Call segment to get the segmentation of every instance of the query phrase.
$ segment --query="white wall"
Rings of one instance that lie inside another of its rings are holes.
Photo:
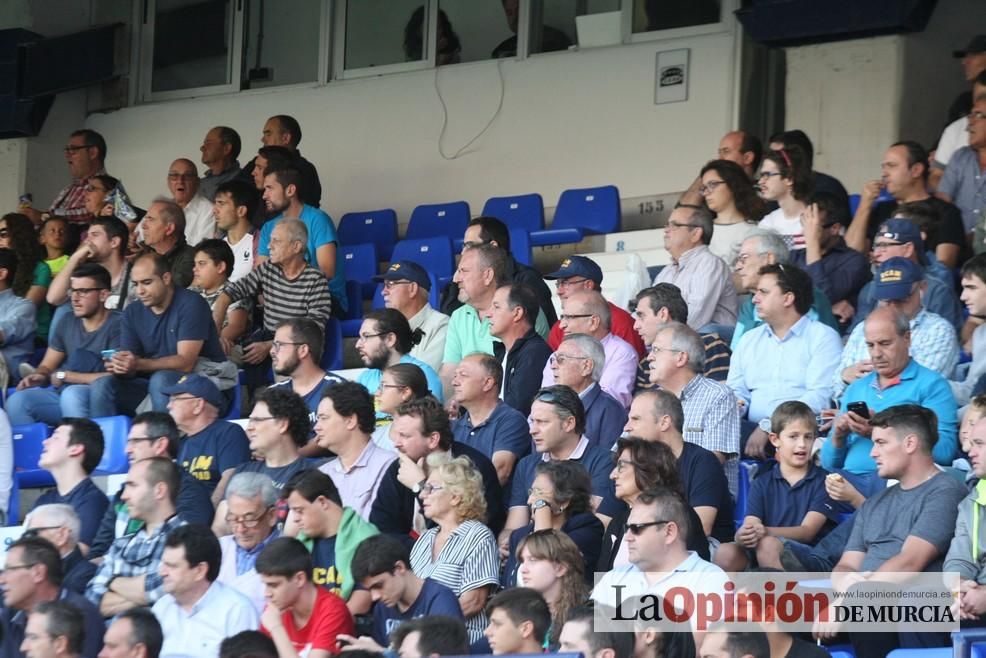
[[[714,155],[719,136],[731,126],[733,114],[732,86],[734,38],[731,32],[665,42],[542,55],[523,61],[481,62],[367,79],[347,80],[318,87],[255,91],[236,95],[143,105],[89,118],[86,124],[104,134],[110,146],[109,171],[120,176],[139,205],[163,190],[166,167],[177,156],[197,158],[202,138],[211,126],[221,123],[235,127],[244,139],[244,162],[258,145],[264,119],[275,113],[293,113],[304,128],[302,152],[317,165],[324,186],[323,206],[335,217],[352,210],[395,207],[403,221],[416,204],[466,199],[477,213],[488,196],[538,191],[550,207],[565,188],[615,183],[625,198],[685,188],[700,165]],[[689,102],[655,106],[653,102],[656,51],[684,47],[691,47],[692,79]],[[505,80],[504,108],[488,132],[459,159],[448,162],[437,153],[443,114],[434,88],[436,76],[450,112],[444,149],[452,154],[482,129],[496,109],[499,96],[498,64]]]

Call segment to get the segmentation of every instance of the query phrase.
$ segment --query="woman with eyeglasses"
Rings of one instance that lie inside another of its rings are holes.
[[[760,223],[760,227],[775,230],[784,236],[790,250],[805,249],[805,243],[802,222],[802,214],[807,206],[807,202],[813,191],[812,173],[805,152],[796,146],[790,146],[784,149],[768,151],[764,156],[758,181],[761,197],[768,201],[776,201],[778,208],[764,217]]]
[[[419,497],[423,514],[437,525],[421,534],[411,550],[411,567],[418,577],[432,579],[449,588],[458,596],[471,643],[479,641],[489,621],[485,609],[490,592],[499,586],[499,555],[495,536],[485,524],[486,510],[482,476],[468,457],[451,458],[441,453],[433,453],[427,457],[428,476]]]
[[[615,452],[615,465],[609,477],[613,480],[617,498],[622,500],[631,508],[640,495],[659,486],[667,487],[685,498],[683,485],[678,474],[675,457],[670,448],[663,443],[647,441],[636,437],[619,438]],[[633,530],[627,527],[628,509],[613,519],[607,528],[597,570],[606,571],[628,564],[627,548],[623,540],[625,533]],[[709,542],[702,529],[702,522],[693,508],[689,506],[689,530],[686,542],[688,550],[694,551],[704,560],[710,560]]]
[[[375,403],[377,414],[376,428],[372,435],[374,443],[388,450],[395,450],[390,437],[390,427],[392,423],[392,417],[398,407],[405,402],[426,397],[430,394],[424,372],[416,365],[408,363],[399,363],[384,369],[381,376],[381,383],[375,395]]]
[[[714,231],[708,249],[731,265],[735,260],[742,242],[765,214],[767,209],[742,167],[731,161],[725,160],[712,160],[701,169],[702,184],[699,189],[709,209],[715,214]]]
[[[7,248],[13,250],[17,256],[17,271],[11,286],[15,295],[30,300],[36,309],[36,343],[42,345],[47,343],[52,311],[46,300],[46,294],[53,277],[49,266],[44,262],[45,251],[40,242],[38,233],[30,219],[25,215],[18,213],[9,213],[0,218],[0,248]],[[28,370],[22,366],[22,376]],[[14,379],[18,379],[18,373],[13,373]]]
[[[592,572],[586,570],[585,565],[595,563],[585,561],[582,552],[570,536],[556,529],[537,530],[525,536],[516,547],[516,558],[519,565],[519,577],[523,585],[542,594],[550,609],[552,622],[548,635],[549,650],[557,651],[561,631],[572,610],[585,604],[588,597],[587,575],[591,581]]]
[[[91,177],[85,187],[84,201],[86,210],[94,216],[112,216],[114,212],[113,204],[108,201],[108,197],[115,191],[119,184],[119,180],[111,176],[103,174]]]
[[[507,559],[501,582],[504,588],[518,585],[518,547],[524,539],[533,533],[546,530],[557,530],[568,536],[577,546],[585,564],[596,564],[599,558],[605,528],[593,512],[591,502],[592,492],[590,479],[584,467],[571,460],[541,462],[537,465],[533,482],[529,490],[528,504],[532,521],[528,524],[515,530],[510,535],[507,552]]]

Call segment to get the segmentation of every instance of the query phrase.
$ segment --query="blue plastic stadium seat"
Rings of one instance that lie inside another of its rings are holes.
[[[417,263],[430,273],[434,274],[439,285],[444,285],[452,276],[454,269],[454,260],[451,241],[449,237],[433,237],[421,239],[406,239],[397,243],[394,248],[391,261],[409,260]],[[460,234],[464,233],[464,229]]]
[[[337,370],[342,369],[343,363],[343,338],[341,322],[336,318],[330,318],[327,323],[325,329],[325,342],[322,356],[320,364],[323,369],[330,370]]]
[[[96,475],[121,474],[127,472],[129,467],[126,451],[126,445],[131,423],[131,419],[127,416],[119,415],[92,419],[100,426],[103,433],[105,446],[103,456],[94,473]]]
[[[619,192],[615,186],[602,186],[604,187],[565,190],[561,195],[558,202],[551,227],[545,230],[534,231],[531,235],[532,246],[572,243],[581,241],[583,234],[607,234],[621,231],[621,214]]]
[[[846,644],[837,645],[823,646],[822,648],[829,652],[829,653],[832,658],[855,658],[855,654],[852,645]]]
[[[529,232],[539,231],[545,229],[544,208],[543,199],[539,193],[521,195],[490,198],[483,207],[482,215],[499,219],[510,229],[523,229]]]
[[[533,260],[531,240],[529,231],[524,229],[511,228],[509,231],[510,239],[511,252],[514,258],[519,262],[529,266],[533,266]]]
[[[53,486],[54,480],[50,473],[43,469],[39,468],[38,464],[43,448],[42,442],[49,436],[49,429],[44,423],[34,423],[33,424],[16,426],[12,427],[14,467],[14,485],[23,488],[35,488]]]
[[[896,649],[887,654],[887,658],[953,658],[953,647],[942,647],[940,648],[926,648]]]
[[[952,632],[951,637],[953,645],[954,656],[957,658],[986,658],[986,628],[967,628]]]
[[[412,212],[404,239],[414,239],[444,236],[453,239],[462,237],[467,227],[471,217],[468,203],[464,201],[459,201],[441,204],[430,204],[417,206]]]
[[[229,409],[223,420],[230,421],[240,419],[242,415],[242,408],[241,381],[243,380],[244,374],[242,370],[239,370],[237,383],[232,389],[233,393],[233,397],[230,403]]]
[[[751,460],[740,460],[737,465],[738,469],[737,491],[734,509],[734,521],[737,529],[741,526],[746,514],[747,500],[750,487],[750,473],[757,468],[758,462]]]
[[[341,217],[337,234],[340,244],[345,246],[371,242],[376,245],[378,258],[385,261],[389,260],[392,250],[398,239],[398,225],[396,212],[392,209],[346,213]]]
[[[353,244],[340,247],[341,256],[344,262],[346,280],[358,282],[361,287],[361,298],[371,298],[376,284],[372,278],[378,274],[378,258],[376,245],[372,243]]]

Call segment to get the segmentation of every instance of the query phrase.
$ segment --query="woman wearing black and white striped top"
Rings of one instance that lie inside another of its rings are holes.
[[[484,523],[486,511],[482,476],[467,457],[452,458],[437,452],[428,457],[429,475],[421,493],[422,513],[438,525],[420,536],[412,548],[411,567],[419,577],[432,579],[450,588],[459,598],[471,644],[479,641],[488,622],[485,607],[491,590],[497,587],[499,580],[499,553],[494,535]]]

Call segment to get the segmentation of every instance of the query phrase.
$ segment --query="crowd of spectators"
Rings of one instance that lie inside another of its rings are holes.
[[[963,579],[955,610],[964,625],[986,624],[986,484],[986,231],[986,35],[961,52],[973,88],[960,136],[951,125],[934,155],[912,140],[887,145],[879,179],[865,184],[855,208],[840,181],[813,168],[813,142],[799,129],[761,139],[744,131],[729,132],[669,216],[662,233],[670,261],[625,309],[604,297],[600,265],[576,254],[545,274],[513,259],[507,226],[492,216],[470,221],[452,283],[430,304],[432,277],[416,262],[394,261],[381,276],[385,308],[366,313],[354,344],[363,368],[352,380],[322,368],[326,321],[347,309],[344,264],[315,166],[300,155],[301,127],[290,115],[273,116],[263,125],[263,146],[244,168],[240,135],[224,125],[207,131],[199,161],[178,157],[166,171],[169,196],[134,200],[106,169],[107,143],[92,129],[74,131],[64,149],[71,180],[45,210],[24,206],[0,219],[0,384],[16,386],[0,414],[0,486],[5,500],[11,485],[11,426],[42,422],[51,428],[37,465],[55,481],[26,513],[24,534],[7,549],[0,616],[3,656],[270,656],[499,654],[574,651],[598,658],[716,655],[815,656],[825,651],[785,632],[609,632],[593,626],[593,608],[612,604],[613,586],[660,597],[672,587],[723,593],[727,573],[749,569],[830,572],[834,585],[872,586],[887,572],[959,571]],[[109,444],[94,417],[130,415],[125,482],[108,498],[92,477]],[[942,646],[948,637],[904,628],[848,637],[858,656],[883,656],[897,646]],[[839,628],[819,626],[815,638],[834,643]],[[556,287],[561,309],[557,316],[547,281]]]

